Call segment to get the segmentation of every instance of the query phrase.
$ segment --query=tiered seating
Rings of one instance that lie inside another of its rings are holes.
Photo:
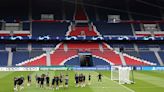
[[[12,62],[14,62],[11,64],[15,65],[21,63],[23,61],[30,60],[28,59],[34,58],[38,56],[43,54],[44,53],[46,52],[42,51],[30,51],[32,52],[26,51],[15,51],[17,52],[13,52],[13,58]]]
[[[154,53],[155,52],[148,51],[146,52],[139,52],[140,56],[140,58],[145,59],[143,60],[147,60],[153,63],[158,63],[156,64],[160,65]]]
[[[100,65],[109,65],[109,62],[107,62],[99,58],[92,57],[94,58],[92,58],[93,62],[93,63],[95,66]]]
[[[122,63],[118,54],[115,53],[111,50],[104,50],[104,52],[102,52],[98,50],[92,50],[92,54],[106,59],[107,59],[109,64],[110,62],[114,63],[116,65],[122,65]]]
[[[125,53],[127,53],[129,55],[134,56],[138,58],[140,57],[139,53],[135,51],[125,51]]]
[[[98,31],[103,35],[133,35],[133,34],[130,24],[122,23],[112,23],[98,22],[93,23],[96,25]]]
[[[159,24],[160,26],[161,31],[164,31],[164,24]]]
[[[137,31],[141,31],[141,29],[140,24],[133,24],[134,30]]]
[[[46,57],[44,53],[43,55],[39,56],[36,57],[28,62],[28,60],[20,64],[22,66],[45,66],[46,64]],[[33,62],[34,61],[36,62]]]
[[[99,49],[99,44],[98,43],[90,42],[81,42],[83,43],[79,42],[69,42],[71,43],[67,43],[68,48],[71,49]]]
[[[5,50],[5,44],[0,44],[0,50]]]
[[[47,53],[44,51],[29,51],[31,52],[27,52],[29,53],[29,57],[32,58],[34,58],[38,56],[44,54],[42,53]]]
[[[141,50],[149,50],[149,46],[146,44],[137,44],[137,45],[140,51]]]
[[[94,58],[93,59],[94,65],[101,64],[99,65],[111,64],[118,65],[122,65],[122,64],[119,53],[115,51],[106,44],[104,42],[101,47],[98,42],[64,42],[59,44],[58,44],[55,48],[50,54],[51,65],[79,65],[78,58],[78,51],[83,50],[91,53]],[[64,36],[66,32],[67,30],[68,32],[68,23],[63,23],[45,22],[33,22],[33,30],[32,32],[33,36],[47,35],[54,36]],[[126,23],[109,23],[103,22],[105,23],[98,22],[94,24],[96,24],[98,31],[104,35],[133,35],[132,28],[131,30],[131,25]],[[75,30],[73,30],[69,33],[66,34],[69,36],[76,36],[80,35],[93,36],[97,36],[98,32],[92,28],[90,31],[88,25],[86,26],[79,26],[75,25]],[[18,65],[31,66],[35,66],[35,65],[39,66],[43,65],[47,65],[46,54],[41,54],[43,55],[39,55],[36,57],[32,57],[32,59],[23,62]],[[123,56],[127,65],[152,65],[151,63],[128,55],[127,54],[123,54]],[[85,12],[81,6],[78,6],[76,10],[76,13],[74,17],[75,21],[82,22],[86,22],[88,17],[87,16],[85,13]],[[133,46],[127,45],[124,46],[127,47],[133,48]],[[42,48],[42,46],[39,47]],[[155,63],[157,62],[152,62]]]
[[[18,52],[13,52],[13,60],[11,61],[13,61],[12,65],[14,65],[22,62],[23,61],[28,60],[30,57],[29,52],[25,51],[18,51],[20,52],[16,51]]]
[[[33,42],[32,47],[32,49],[37,49],[35,50],[39,49],[48,48],[52,48],[57,47],[55,46],[59,43],[47,44],[34,44]]]
[[[129,49],[134,49],[134,45],[132,44],[111,44],[109,41],[109,45],[113,48],[121,48],[122,47],[126,49],[126,48]]]
[[[16,44],[16,48],[21,49],[28,49],[28,44]]]
[[[144,60],[129,55],[124,53],[123,53],[123,56],[127,65],[150,65],[150,62],[148,62]],[[107,47],[107,45],[103,44],[103,48],[105,48],[108,49],[109,47]],[[113,51],[114,54],[111,54],[113,55],[116,54],[116,52],[115,51]],[[119,55],[117,54],[120,59]],[[115,52],[115,53],[114,52]]]
[[[75,20],[87,20],[87,17],[83,8],[81,7],[83,6],[78,6],[75,13],[76,13],[75,16]]]
[[[6,51],[2,51],[4,52],[0,52],[0,66],[7,66],[8,60],[8,52]]]
[[[74,29],[70,34],[72,36],[83,35],[92,36],[96,36],[97,35],[94,31],[93,29],[89,30],[89,27],[75,27],[75,31]]]
[[[159,51],[161,52],[158,52],[160,56],[161,60],[162,58],[163,64],[164,62],[164,52],[163,51]]]
[[[160,46],[161,50],[164,50],[164,45],[161,44]]]
[[[68,30],[68,25],[70,24],[66,23],[54,23],[50,22],[52,23],[46,22],[34,22],[33,24],[33,28],[32,35],[35,36],[43,36],[47,35],[52,36],[65,36],[65,35]]]
[[[78,50],[72,50],[64,51],[62,45],[60,48],[54,51],[51,55],[51,65],[65,65],[63,64],[68,60],[69,60],[75,57],[73,56],[76,56],[78,54],[77,51]],[[66,61],[65,61],[65,60],[66,60]]]
[[[144,66],[145,65],[150,65],[145,63],[147,62],[144,62],[140,59],[133,59],[133,57],[132,56],[128,56],[124,55],[124,59],[127,65],[136,65],[134,66],[140,65]],[[130,57],[131,57],[131,58],[130,59]]]
[[[23,49],[27,49],[28,48],[28,44],[5,44],[3,45],[7,48],[12,48]]]
[[[79,66],[80,65],[79,58],[77,57],[72,59],[71,59],[64,63],[64,65],[70,65],[73,66],[71,65],[75,66]]]
[[[23,22],[23,28],[21,29],[28,31],[30,30],[30,23],[26,22]]]

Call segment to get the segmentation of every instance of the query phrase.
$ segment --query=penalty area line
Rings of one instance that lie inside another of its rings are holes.
[[[113,81],[106,77],[107,79],[117,84],[130,91],[131,92],[135,92],[135,91],[123,85],[122,85],[115,81]]]

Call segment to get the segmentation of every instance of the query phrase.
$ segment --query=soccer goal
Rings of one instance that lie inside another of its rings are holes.
[[[133,84],[134,82],[133,71],[132,67],[117,66],[111,66],[111,80],[118,81],[120,85],[121,84]]]

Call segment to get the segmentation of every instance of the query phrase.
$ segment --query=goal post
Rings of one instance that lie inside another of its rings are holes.
[[[118,66],[111,66],[111,80],[118,81],[120,85],[121,84],[130,84],[134,83],[133,74],[133,68],[132,67]]]

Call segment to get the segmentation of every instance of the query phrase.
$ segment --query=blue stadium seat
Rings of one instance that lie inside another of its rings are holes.
[[[130,24],[122,23],[112,23],[98,22],[93,23],[96,25],[98,31],[103,35],[133,35],[133,34]]]
[[[30,29],[30,23],[24,22],[23,25],[23,30],[29,31]]]
[[[29,56],[29,52],[27,51],[21,51],[17,52],[13,52],[13,57],[12,64],[14,67],[16,63],[17,64],[29,59],[30,57]]]
[[[73,65],[78,66],[80,65],[79,58],[77,57],[75,58],[74,58],[70,60],[67,61],[67,63],[66,61],[64,65],[72,65],[75,66]]]
[[[140,24],[133,24],[135,32],[136,31],[141,31],[141,29]]]
[[[53,43],[55,44],[32,44],[32,48],[34,49],[37,48],[35,49],[39,48],[41,49],[44,48],[55,48],[58,43]]]
[[[69,23],[59,23],[61,22],[55,23],[51,23],[45,22],[47,23],[43,22],[34,22],[33,24],[33,28],[32,35],[35,36],[43,36],[47,35],[52,36],[65,36],[66,32],[68,31],[68,27]]]
[[[164,32],[164,24],[159,24],[162,32],[163,30]]]
[[[127,48],[134,48],[134,45],[132,44],[113,44],[109,43],[110,46],[114,48],[122,48],[120,47]]]
[[[140,56],[140,58],[145,59],[143,60],[147,60],[154,63],[157,63],[157,65],[160,65],[154,53],[155,52],[149,51],[145,51],[147,52],[139,52]]]
[[[94,66],[103,65],[111,65],[109,63],[101,59],[93,57],[92,60],[93,58],[93,62]]]
[[[2,51],[4,52],[0,52],[0,66],[7,66],[8,60],[8,52],[6,51]]]
[[[138,52],[136,51],[125,51],[126,54],[127,52],[127,54],[132,56],[137,57],[139,58],[140,56]]]
[[[162,51],[163,49],[164,51],[164,45],[160,44],[162,45],[159,45]]]
[[[27,49],[28,48],[28,44],[16,44],[16,48],[22,48]]]
[[[43,51],[32,51],[30,52],[29,53],[29,57],[32,58],[39,56],[47,52]]]
[[[164,52],[163,51],[159,51],[161,52],[158,52],[160,56],[161,60],[162,58],[163,64],[164,62]]]
[[[0,50],[5,50],[5,44],[0,44]]]

